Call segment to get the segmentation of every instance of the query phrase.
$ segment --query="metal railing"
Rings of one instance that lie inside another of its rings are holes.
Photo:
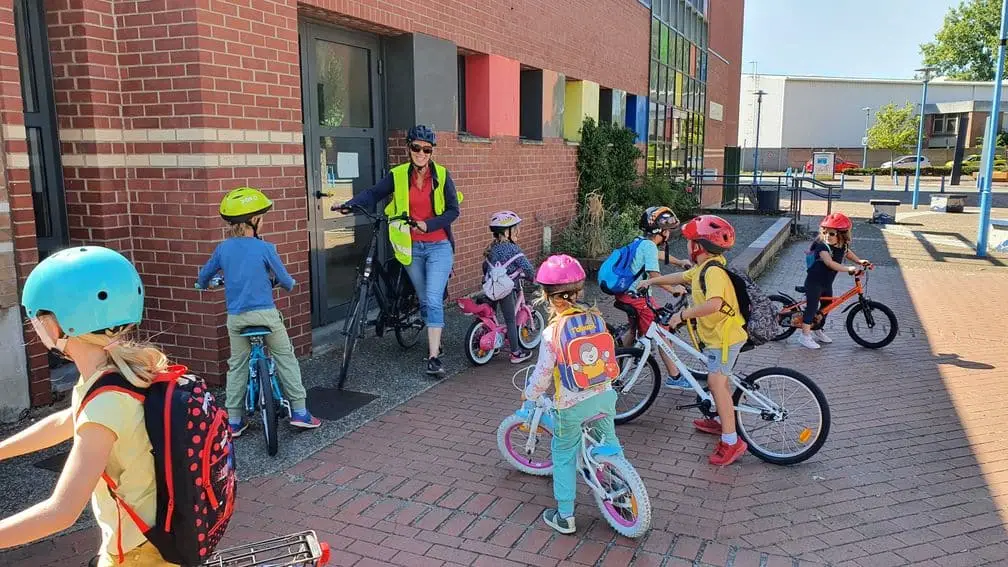
[[[841,198],[843,186],[824,182],[807,175],[759,175],[754,178],[752,174],[741,175],[708,175],[698,176],[693,179],[693,184],[698,193],[697,198],[702,210],[717,213],[748,213],[774,215],[787,215],[793,217],[792,232],[800,230],[801,223],[802,205],[805,199],[810,196],[827,200],[827,215],[831,212],[833,200]]]

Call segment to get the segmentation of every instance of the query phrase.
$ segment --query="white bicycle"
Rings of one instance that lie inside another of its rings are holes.
[[[624,456],[621,449],[607,444],[594,432],[594,424],[606,414],[598,414],[581,423],[581,444],[577,461],[578,476],[588,485],[604,518],[617,533],[629,538],[637,538],[646,534],[650,527],[652,511],[650,500],[641,477]],[[555,419],[555,410],[549,397],[543,394],[534,405],[529,401],[501,422],[497,432],[498,448],[506,461],[520,471],[537,476],[550,476],[554,470],[550,451]],[[521,375],[523,385],[534,366],[530,366],[517,372],[512,378],[513,382]]]
[[[770,367],[758,370],[746,376],[730,375],[730,382],[734,390],[733,398],[738,434],[749,445],[749,451],[759,458],[772,464],[789,465],[805,461],[817,453],[826,441],[830,426],[830,411],[824,393],[809,377],[795,370],[781,367]],[[696,395],[696,403],[676,406],[677,409],[698,408],[705,417],[714,418],[717,412],[713,396],[697,377],[706,381],[706,377],[683,362],[676,349],[684,352],[704,365],[704,355],[668,328],[669,319],[683,306],[683,300],[653,310],[656,318],[644,336],[639,338],[633,347],[616,349],[621,374],[612,383],[619,396],[615,421],[619,425],[628,423],[641,416],[654,402],[661,388],[662,375],[653,352],[655,345],[673,361]],[[678,348],[673,350],[666,341]]]

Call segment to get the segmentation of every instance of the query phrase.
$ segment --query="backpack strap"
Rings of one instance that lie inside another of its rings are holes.
[[[701,269],[699,275],[701,290],[706,299],[707,291],[705,276],[707,271],[712,265],[716,265],[723,270],[728,276],[734,290],[734,283],[731,278],[731,273],[728,271],[727,266],[716,261],[708,261]],[[745,321],[738,307],[734,308],[735,316],[730,319],[738,323],[740,327],[745,328]],[[722,363],[726,363],[728,354],[728,346],[727,342],[723,341],[722,348]]]
[[[105,392],[117,392],[126,394],[137,400],[142,404],[146,398],[146,390],[132,384],[116,371],[110,370],[98,378],[87,391],[75,415],[75,420],[81,413],[87,404],[99,395]],[[122,511],[126,512],[142,534],[146,534],[150,528],[134,509],[116,493],[117,483],[103,470],[101,477],[117,506],[117,552],[119,564],[126,560],[122,546]]]

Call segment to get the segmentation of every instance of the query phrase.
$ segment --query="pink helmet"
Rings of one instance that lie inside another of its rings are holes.
[[[586,278],[586,274],[583,268],[575,258],[565,254],[551,256],[544,261],[539,268],[536,275],[536,283],[543,285],[548,295],[565,291],[582,289]]]

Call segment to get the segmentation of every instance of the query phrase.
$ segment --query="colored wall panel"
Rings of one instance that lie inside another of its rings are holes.
[[[599,84],[590,81],[578,80],[567,80],[565,90],[564,137],[569,140],[579,141],[581,137],[580,129],[585,118],[590,117],[597,121],[599,108]]]
[[[520,64],[516,61],[495,55],[466,56],[466,100],[467,130],[474,135],[490,138],[497,136],[518,136],[520,114],[519,110],[520,92]]]
[[[566,78],[563,74],[543,69],[543,132],[543,138],[558,138],[563,137],[564,129],[565,101],[565,92]]]
[[[647,138],[648,114],[648,99],[644,96],[632,94],[626,94],[626,108],[625,125],[636,133],[635,143],[645,142]]]

